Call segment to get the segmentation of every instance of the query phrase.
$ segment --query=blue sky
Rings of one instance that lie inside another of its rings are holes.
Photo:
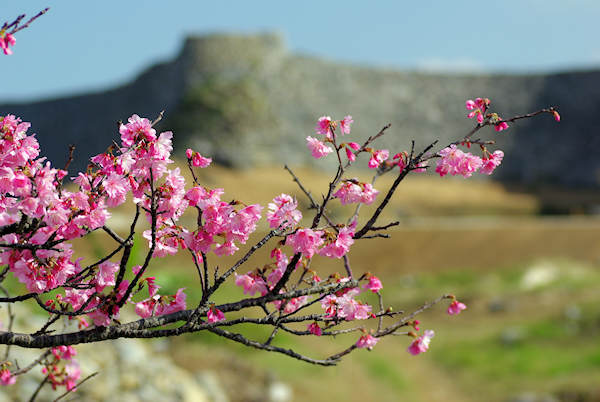
[[[32,100],[107,89],[129,81],[151,64],[173,58],[178,53],[186,36],[218,32],[253,33],[277,31],[284,35],[290,52],[357,64],[398,69],[422,69],[430,71],[466,71],[506,73],[541,73],[600,68],[600,0],[505,0],[496,2],[447,0],[394,1],[360,0],[327,1],[323,0],[266,0],[262,1],[240,0],[142,0],[107,0],[97,1],[35,0],[13,1],[2,0],[0,24],[24,13],[29,18],[45,7],[51,7],[47,14],[16,35],[17,43],[12,56],[0,55],[0,102]]]

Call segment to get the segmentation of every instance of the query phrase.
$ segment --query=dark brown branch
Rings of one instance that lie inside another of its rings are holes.
[[[285,349],[249,340],[240,334],[236,334],[217,328],[211,328],[210,331],[218,335],[242,344],[246,346],[254,347],[254,348],[267,351],[277,352],[302,361],[318,365],[329,366],[335,365],[340,359],[331,358],[324,360],[319,360],[313,359],[295,352],[290,349]]]

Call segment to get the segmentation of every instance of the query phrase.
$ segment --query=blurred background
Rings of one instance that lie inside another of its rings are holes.
[[[104,151],[118,136],[116,121],[137,114],[152,119],[165,111],[159,130],[173,130],[176,156],[190,146],[217,162],[200,174],[206,187],[224,187],[226,198],[265,205],[282,192],[296,194],[302,206],[308,204],[283,166],[286,161],[314,195],[324,192],[335,161],[312,160],[305,143],[320,116],[355,117],[350,141],[362,142],[390,122],[392,126],[379,144],[393,154],[410,149],[413,139],[417,151],[439,139],[438,149],[465,136],[474,126],[463,104],[468,98],[489,97],[492,111],[506,118],[555,105],[563,118],[559,124],[548,114],[512,123],[508,131],[481,130],[481,139],[498,141],[489,150],[502,149],[507,156],[492,177],[440,178],[430,173],[409,175],[379,223],[402,222],[390,231],[391,239],[360,241],[350,253],[354,273],[370,271],[382,279],[384,300],[396,310],[411,311],[447,292],[469,305],[458,317],[447,316],[444,305],[420,315],[421,328],[437,332],[427,353],[416,357],[407,354],[407,338],[385,338],[370,352],[359,350],[334,368],[317,367],[272,354],[251,350],[205,334],[144,343],[115,343],[114,355],[140,352],[118,362],[160,360],[179,376],[190,375],[189,389],[199,387],[218,401],[361,400],[368,397],[384,401],[600,401],[600,219],[600,131],[594,118],[600,110],[600,3],[593,1],[505,1],[500,4],[438,1],[309,1],[131,2],[69,3],[51,0],[13,2],[2,5],[1,23],[26,13],[25,21],[47,6],[51,10],[16,35],[15,53],[0,60],[0,115],[14,114],[31,123],[43,150],[56,167],[64,167],[70,143],[77,143],[70,175],[86,167],[88,157]],[[199,298],[195,268],[180,256],[155,262],[153,270],[165,293],[187,285],[189,307]],[[93,400],[113,400],[116,393],[144,400],[144,390],[161,384],[101,374],[80,390]],[[338,352],[356,341],[353,335],[332,340],[280,336],[279,344],[319,358]],[[78,245],[81,255],[92,260],[111,248],[107,240],[97,235]],[[344,268],[335,262],[318,260],[311,265],[322,277]],[[126,231],[127,208],[113,213],[112,225]],[[217,303],[244,297],[239,289],[231,285]],[[385,192],[394,177],[379,178],[376,188]],[[266,254],[249,263],[247,270],[266,264]],[[368,182],[369,169],[360,168],[352,175]],[[243,329],[259,341],[269,335],[259,330]],[[333,208],[331,214],[342,219],[347,210]],[[106,397],[93,382],[113,392]],[[88,368],[102,367],[103,356]],[[213,261],[213,265],[227,266],[231,261]]]

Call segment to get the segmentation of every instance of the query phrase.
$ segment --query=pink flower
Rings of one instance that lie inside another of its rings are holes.
[[[220,257],[225,255],[230,256],[234,254],[236,254],[234,253],[240,249],[232,242],[226,242],[222,244],[216,243],[215,244],[214,249],[214,253],[218,256]]]
[[[305,139],[307,139],[307,145],[311,151],[312,156],[316,159],[318,159],[327,155],[333,151],[333,149],[323,143],[323,142],[309,136]]]
[[[340,203],[344,205],[361,202],[370,205],[379,193],[379,191],[374,189],[370,183],[361,183],[355,178],[349,180],[345,180],[333,196],[340,199]]]
[[[107,205],[110,207],[115,207],[125,202],[128,190],[130,189],[130,185],[128,179],[124,177],[113,172],[103,181],[102,185],[108,196]]]
[[[349,115],[344,118],[344,119],[340,121],[340,128],[342,135],[351,133],[350,132],[350,124],[354,122],[352,118],[353,117]]]
[[[366,290],[370,290],[374,293],[375,293],[383,288],[382,284],[380,280],[375,276],[370,274],[369,278],[369,282],[362,287]]]
[[[128,119],[128,124],[121,124],[119,131],[121,135],[121,139],[124,146],[129,147],[135,142],[144,139],[150,141],[156,140],[156,130],[152,129],[151,122],[146,118],[140,118],[136,113]]]
[[[380,192],[378,190],[374,189],[371,183],[365,183],[363,187],[363,192],[361,198],[361,202],[362,202],[368,205],[372,204],[375,200],[375,199]]]
[[[489,105],[489,99],[476,98],[476,101],[470,100],[466,100],[466,108],[473,111],[468,114],[469,118],[477,117],[478,123],[482,123],[484,119],[484,114],[486,110]]]
[[[372,307],[354,299],[354,297],[360,293],[360,289],[354,288],[349,291],[345,294],[337,299],[338,309],[338,313],[339,317],[345,318],[347,321],[351,321],[355,319],[365,319],[369,318],[371,313]]]
[[[465,153],[461,150],[457,148],[453,143],[451,146],[443,149],[437,153],[442,157],[437,162],[436,172],[442,177],[448,174],[453,176],[459,174],[466,178],[471,176],[483,163],[480,158],[469,153]]]
[[[271,228],[276,228],[284,224],[288,225],[290,224],[294,225],[300,221],[302,217],[302,213],[296,209],[298,205],[297,200],[289,195],[285,194],[281,194],[280,196],[274,198],[272,203],[268,204],[269,211],[267,213],[267,219]]]
[[[490,175],[494,170],[498,166],[499,166],[504,156],[504,151],[498,150],[493,153],[489,155],[486,159],[485,156],[482,160],[482,166],[480,172],[481,174],[485,174]]]
[[[332,318],[336,316],[338,307],[338,300],[337,296],[333,295],[327,295],[320,301],[321,305],[321,307],[325,309],[326,311],[326,318]]]
[[[467,308],[468,307],[464,304],[455,300],[453,300],[448,309],[447,312],[451,315],[459,314],[461,310],[463,310]]]
[[[287,300],[276,300],[272,302],[278,310],[282,310],[283,314],[290,314],[294,312],[307,303],[308,299],[308,296],[299,296],[301,297],[294,298]],[[282,289],[279,293],[285,293]]]
[[[187,295],[183,291],[187,288],[185,287],[178,289],[175,295],[171,296],[173,299],[168,306],[164,306],[162,309],[158,309],[158,314],[160,315],[165,314],[169,314],[174,312],[181,311],[186,309],[186,301]]]
[[[331,258],[341,258],[349,251],[350,247],[354,242],[353,236],[354,234],[354,228],[346,227],[342,227],[339,231],[335,240],[324,247],[318,251],[319,255]]]
[[[356,158],[355,154],[354,154],[350,148],[346,147],[345,149],[347,157],[350,161],[354,161]]]
[[[16,383],[16,377],[13,377],[11,372],[8,369],[4,368],[4,369],[0,370],[0,385],[4,386],[8,385],[12,385]],[[9,54],[11,53],[6,53]]]
[[[205,168],[209,166],[212,161],[212,159],[201,156],[200,153],[194,151],[190,149],[186,149],[186,154],[187,158],[191,161],[193,167],[194,166],[198,166],[202,168]]]
[[[319,326],[317,322],[313,322],[313,323],[307,325],[308,331],[317,336],[321,336],[322,334],[322,330],[320,326]]]
[[[61,346],[53,348],[52,349],[52,353],[55,357],[59,359],[72,360],[73,356],[77,355],[77,351],[71,346]]]
[[[465,178],[469,177],[482,166],[482,160],[480,157],[472,155],[471,153],[466,153],[458,170],[458,172]]]
[[[328,139],[333,139],[333,134],[331,130],[331,126],[332,122],[331,117],[327,116],[323,116],[318,119],[318,124],[315,128],[316,132],[319,134],[325,135]]]
[[[105,261],[98,266],[98,271],[92,283],[96,285],[96,290],[99,292],[103,290],[107,286],[111,286],[115,285],[115,275],[119,268],[119,264],[108,261]]]
[[[554,111],[552,112],[554,116],[554,117],[557,122],[560,122],[561,118],[561,117],[558,112]]]
[[[495,131],[502,131],[509,128],[509,127],[506,122],[501,121],[501,119],[500,118],[500,122],[496,123],[495,126]]]
[[[248,272],[247,274],[241,275],[235,274],[235,285],[244,287],[244,293],[253,296],[257,292],[261,294],[261,295],[265,295],[268,291],[267,285],[262,278],[255,274]]]
[[[407,351],[413,355],[417,355],[421,353],[425,353],[428,349],[431,339],[435,336],[434,331],[430,330],[425,330],[425,334],[413,341],[407,350]]]
[[[221,321],[225,320],[225,317],[223,312],[222,312],[213,305],[212,305],[208,312],[207,313],[207,319],[208,323],[212,323]]]
[[[316,231],[316,232],[309,228],[305,228],[297,230],[295,234],[289,235],[286,239],[286,245],[289,245],[293,247],[295,253],[301,253],[308,258],[311,258],[317,250],[319,246],[323,244],[324,241],[321,237],[322,231]]]
[[[16,42],[16,40],[12,34],[8,33],[4,34],[3,32],[0,32],[0,47],[4,52],[6,55],[10,55],[14,52],[8,47],[10,46],[14,46]]]
[[[376,344],[379,340],[380,339],[372,336],[372,335],[364,333],[357,342],[356,345],[359,348],[365,348],[369,350],[373,350],[372,349]]]
[[[383,150],[374,150],[370,159],[368,163],[368,167],[371,169],[374,169],[380,166],[383,162],[389,158],[389,150],[385,149],[381,149]]]
[[[68,391],[76,391],[76,384],[77,380],[81,378],[81,373],[80,366],[75,362],[70,362],[65,367],[65,373],[64,386],[65,384]]]
[[[412,171],[418,173],[422,173],[427,171],[427,169],[426,167],[428,166],[429,160],[428,160],[421,162],[416,165],[418,167]]]
[[[479,109],[476,109],[468,114],[468,118],[472,118],[476,116],[477,118],[478,123],[482,123],[484,119],[483,115]]]

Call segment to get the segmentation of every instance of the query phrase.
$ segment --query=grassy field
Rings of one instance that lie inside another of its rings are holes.
[[[534,196],[505,191],[498,183],[463,180],[447,180],[428,176],[408,179],[400,188],[397,197],[379,224],[399,220],[401,224],[388,231],[390,238],[358,241],[349,254],[355,276],[369,270],[382,279],[384,300],[396,310],[411,311],[445,293],[453,293],[469,307],[457,317],[445,314],[448,301],[420,315],[421,329],[432,329],[437,333],[427,354],[414,357],[405,352],[411,340],[404,337],[383,339],[372,351],[358,350],[335,367],[317,367],[275,354],[252,350],[206,334],[197,334],[171,340],[171,353],[179,364],[193,371],[209,369],[216,371],[234,401],[254,401],[264,383],[277,378],[293,387],[296,401],[366,400],[391,401],[507,401],[520,394],[551,395],[568,400],[593,401],[600,388],[600,220],[590,217],[541,217],[536,215],[541,206]],[[223,200],[236,199],[265,205],[282,192],[297,195],[302,205],[307,203],[288,173],[280,168],[239,172],[216,167],[201,172],[202,185],[226,188]],[[186,263],[186,255],[171,259],[157,259],[152,262],[152,271],[165,293],[187,285],[189,307],[199,300],[196,270]],[[274,343],[320,359],[337,352],[356,342],[357,334],[350,334],[336,339],[277,337]],[[318,199],[324,191],[328,178],[319,172],[298,168],[295,173]],[[111,240],[99,234],[77,247],[82,255],[100,255]],[[312,267],[323,277],[343,269],[339,261],[315,257]],[[245,297],[236,285],[228,284],[222,295],[214,295],[216,304]],[[266,263],[271,246],[267,246],[253,257],[241,271],[245,272]],[[243,327],[243,332],[257,340],[266,340],[269,332]],[[122,210],[114,214],[113,225],[121,228],[129,211]],[[224,269],[235,262],[234,257],[210,261]],[[383,191],[390,181],[382,177],[375,186]],[[349,210],[335,208],[327,212],[333,216],[340,216]],[[142,258],[144,246],[134,251],[134,258]],[[255,239],[268,229],[264,221]],[[575,395],[581,399],[566,399],[566,395]]]

